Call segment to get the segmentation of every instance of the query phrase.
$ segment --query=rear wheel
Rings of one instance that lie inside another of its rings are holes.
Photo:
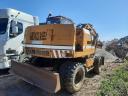
[[[100,58],[99,57],[95,57],[94,60],[94,67],[93,72],[98,75],[100,74],[101,70],[100,66],[101,62],[100,64]]]
[[[80,90],[84,82],[85,74],[85,69],[83,65],[83,64],[75,62],[70,62],[63,64],[60,68],[60,76],[64,87],[68,92],[72,93],[76,92]]]

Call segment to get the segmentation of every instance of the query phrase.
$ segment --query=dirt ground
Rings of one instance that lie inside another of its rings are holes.
[[[100,86],[101,81],[102,81],[105,76],[111,74],[111,70],[114,68],[121,65],[118,63],[106,63],[105,65],[101,67],[101,74],[99,75],[95,75],[91,73],[87,74],[86,77],[85,82],[82,89],[78,92],[74,94],[70,94],[65,91],[61,91],[56,94],[50,95],[52,94],[49,94],[42,90],[30,84],[25,82],[19,78],[10,74],[8,75],[1,75],[0,78],[0,96],[96,96],[96,94]]]

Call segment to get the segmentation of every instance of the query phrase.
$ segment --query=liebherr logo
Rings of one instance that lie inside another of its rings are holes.
[[[48,38],[48,33],[51,33],[51,39],[53,39],[52,36],[53,38],[53,34],[54,30],[52,29],[47,29],[46,31],[40,32],[31,32],[30,35],[30,40],[47,40]]]
[[[46,40],[47,38],[47,32],[31,32],[30,35],[30,40]]]

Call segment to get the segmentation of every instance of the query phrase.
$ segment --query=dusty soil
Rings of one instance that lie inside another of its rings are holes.
[[[19,78],[15,76],[11,75],[5,75],[0,76],[0,96],[96,96],[96,94],[100,86],[101,81],[103,80],[105,76],[111,74],[111,70],[121,65],[118,63],[106,63],[105,65],[101,67],[101,74],[99,75],[95,75],[92,73],[88,73],[86,76],[85,82],[82,89],[78,92],[74,94],[70,94],[65,91],[60,91],[59,93],[51,95],[36,87],[23,81]]]

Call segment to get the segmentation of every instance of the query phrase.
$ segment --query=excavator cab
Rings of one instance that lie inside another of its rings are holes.
[[[74,22],[70,19],[66,17],[62,16],[53,16],[50,14],[49,14],[46,20],[46,24],[74,24]]]

